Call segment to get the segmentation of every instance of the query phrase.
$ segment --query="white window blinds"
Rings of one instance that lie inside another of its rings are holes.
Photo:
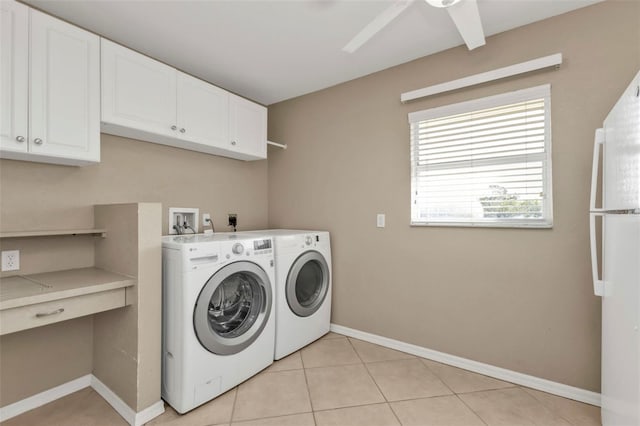
[[[409,114],[411,134],[411,168],[412,172],[411,223],[417,225],[508,226],[519,227],[550,227],[552,223],[551,186],[550,85],[510,93]]]

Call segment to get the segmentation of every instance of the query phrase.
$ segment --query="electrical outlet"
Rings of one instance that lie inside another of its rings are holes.
[[[12,271],[20,269],[20,254],[19,250],[9,250],[7,251],[2,251],[2,271]]]
[[[208,213],[203,213],[202,216],[202,223],[203,227],[205,227],[209,226],[210,214]]]
[[[385,226],[385,214],[377,214],[377,227],[380,228],[384,228]]]
[[[228,213],[228,226],[231,226],[235,228],[237,225],[237,214]]]

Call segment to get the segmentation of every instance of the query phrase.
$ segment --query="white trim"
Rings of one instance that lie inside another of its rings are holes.
[[[411,344],[331,323],[330,330],[334,332],[389,348],[405,352],[410,354],[467,370],[552,394],[597,406],[601,406],[601,397],[599,393],[594,392],[506,369],[460,357]]]
[[[161,415],[165,411],[164,400],[160,400],[143,410],[137,413],[135,421],[135,426],[143,425],[155,418]]]
[[[470,100],[461,102],[409,113],[408,118],[409,123],[416,123],[420,121],[443,117],[453,115],[461,114],[483,109],[487,109],[502,106],[507,104],[523,102],[541,98],[544,98],[546,102],[550,100],[551,92],[551,84],[545,84],[537,86]],[[550,109],[546,104],[544,109]]]
[[[406,102],[434,95],[497,80],[551,67],[558,67],[562,62],[562,53],[555,54],[512,65],[450,81],[407,92],[401,94],[401,102]]]
[[[92,374],[88,374],[14,403],[0,408],[0,422],[2,422],[26,412],[44,405],[78,391],[87,387],[91,387],[108,403],[114,408],[123,419],[133,426],[138,426],[143,425],[164,412],[164,402],[160,400],[140,412],[136,412],[123,401],[110,389],[102,382]]]
[[[91,385],[95,391],[103,397],[118,413],[122,417],[132,426],[140,426],[164,412],[164,404],[162,400],[159,401],[142,411],[137,413],[130,407],[108,387],[96,377],[92,375],[91,378]]]
[[[60,385],[0,408],[0,423],[33,409],[44,405],[87,387],[91,386],[91,379],[92,375],[88,374]]]

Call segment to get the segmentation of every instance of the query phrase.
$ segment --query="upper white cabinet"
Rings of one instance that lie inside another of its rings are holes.
[[[102,67],[102,119],[104,123],[115,124],[159,134],[170,135],[177,130],[176,117],[176,71],[171,67],[102,38],[101,43]]]
[[[1,1],[0,6],[0,55],[0,79],[0,150],[4,151],[27,152],[28,127],[28,84],[29,8],[19,3]]]
[[[178,89],[177,94],[177,120],[178,130],[181,134],[180,138],[190,141],[207,145],[222,147],[229,142],[229,93],[222,89],[183,73],[177,72]]]
[[[2,18],[1,61],[0,68],[2,84],[1,88],[0,157],[12,159],[71,165],[83,165],[100,162],[100,70],[99,37],[72,25],[12,1],[1,1],[0,5]]]
[[[245,153],[252,153],[266,159],[267,153],[267,148],[266,144],[267,136],[267,109],[262,106],[235,95],[231,95],[229,106],[230,114],[230,136],[231,144],[239,151]]]
[[[205,82],[115,43],[102,39],[102,132],[243,160],[266,159],[266,140],[267,112],[266,108]]]

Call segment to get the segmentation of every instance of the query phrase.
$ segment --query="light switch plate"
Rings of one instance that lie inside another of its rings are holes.
[[[380,228],[384,228],[385,226],[385,214],[377,214],[377,227]]]

